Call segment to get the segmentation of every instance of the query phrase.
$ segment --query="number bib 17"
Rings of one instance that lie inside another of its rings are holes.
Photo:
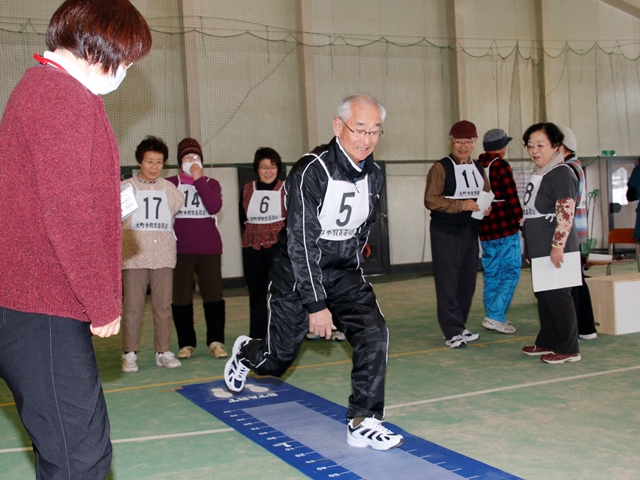
[[[131,230],[148,231],[171,231],[173,227],[173,223],[166,195],[164,191],[152,190],[137,190],[136,197],[139,207],[132,215]]]

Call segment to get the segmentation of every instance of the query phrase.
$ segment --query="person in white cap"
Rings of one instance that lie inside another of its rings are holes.
[[[490,214],[483,219],[479,228],[479,235],[481,243],[484,287],[483,298],[486,314],[482,322],[483,328],[506,334],[512,334],[516,332],[515,326],[505,318],[519,280],[522,264],[522,251],[520,235],[520,226],[523,214],[511,166],[504,158],[509,143],[512,139],[501,129],[491,129],[484,134],[483,145],[485,152],[480,155],[478,161],[484,168],[495,196]]]
[[[569,127],[561,126],[560,128],[564,136],[560,150],[565,159],[565,163],[573,169],[579,181],[578,194],[575,210],[574,221],[578,237],[579,245],[587,243],[588,231],[585,176],[581,164],[576,155],[577,147],[577,140],[575,134]],[[591,340],[597,338],[593,309],[589,290],[583,274],[582,275],[582,285],[578,286],[572,288],[571,294],[574,300],[578,323],[579,338],[586,340]]]

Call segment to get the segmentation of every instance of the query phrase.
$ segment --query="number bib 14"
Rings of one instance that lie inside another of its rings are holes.
[[[212,217],[205,208],[194,185],[188,185],[180,183],[177,188],[183,193],[185,200],[183,206],[176,215],[176,218],[203,218]]]

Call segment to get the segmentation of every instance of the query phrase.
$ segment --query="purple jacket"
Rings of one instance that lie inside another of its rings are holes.
[[[175,222],[174,229],[177,239],[177,254],[222,254],[222,241],[215,219],[211,217],[201,218],[181,218],[177,216]],[[194,185],[202,205],[210,215],[215,215],[221,210],[222,202],[221,186],[217,180],[204,176],[194,182],[192,177],[180,172],[180,174],[166,179],[179,188],[180,184],[187,185]],[[185,201],[193,201],[186,197]]]

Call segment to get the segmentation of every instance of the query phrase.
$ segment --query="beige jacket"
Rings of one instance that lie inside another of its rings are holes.
[[[136,176],[126,180],[122,184],[128,183],[132,184],[135,190],[150,190],[165,191],[171,216],[172,226],[171,231],[147,231],[131,230],[133,215],[123,221],[122,245],[122,269],[147,269],[174,268],[176,263],[176,239],[173,229],[173,223],[176,214],[181,208],[184,202],[184,196],[172,183],[160,178],[153,184],[142,183]],[[138,208],[145,208],[140,204]]]

